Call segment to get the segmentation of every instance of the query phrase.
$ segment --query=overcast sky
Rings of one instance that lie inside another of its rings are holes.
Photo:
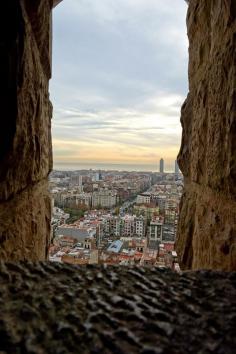
[[[51,99],[54,106],[53,123],[53,139],[54,163],[102,162],[151,164],[163,157],[168,161],[175,159],[179,149],[181,133],[180,118],[180,108],[187,93],[187,51],[188,45],[185,22],[187,6],[184,0],[65,0],[54,10],[53,23],[53,77],[50,84]]]

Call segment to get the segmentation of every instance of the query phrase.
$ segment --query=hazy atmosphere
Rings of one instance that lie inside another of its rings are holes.
[[[155,165],[162,156],[169,167],[179,151],[181,133],[180,118],[180,108],[187,93],[187,41],[185,21],[187,6],[184,0],[65,0],[54,10],[53,27],[53,76],[50,87],[51,97],[54,107],[53,122],[53,135],[54,167],[61,167],[64,163],[73,166],[86,163],[93,168],[97,163],[110,164]]]

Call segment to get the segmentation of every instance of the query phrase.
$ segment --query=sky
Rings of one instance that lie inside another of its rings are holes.
[[[180,109],[188,90],[187,74],[188,56],[188,44],[185,21],[187,8],[185,1],[179,0],[65,0],[53,10],[53,74],[50,84],[50,95],[54,108],[52,124],[54,166],[65,163],[76,164],[85,162],[92,165],[94,163],[155,164],[162,156],[169,163],[176,158],[179,149],[181,138]]]

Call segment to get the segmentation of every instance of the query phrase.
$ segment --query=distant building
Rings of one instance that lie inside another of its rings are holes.
[[[162,157],[160,160],[160,170],[159,168],[160,172],[160,173],[164,173],[164,160]]]
[[[92,207],[91,206],[92,198],[92,194],[90,193],[81,193],[76,195],[76,205],[79,206],[84,206],[88,208]]]
[[[96,248],[96,241],[95,239],[90,237],[86,237],[83,242],[83,246],[85,250],[86,249],[95,250]]]
[[[155,219],[157,220],[153,220],[150,222],[149,235],[149,241],[162,241],[163,231],[163,221],[161,220]]]
[[[150,204],[151,200],[151,196],[148,194],[139,194],[137,197],[137,201],[136,199],[137,204]]]
[[[99,207],[106,208],[110,208],[116,205],[117,201],[117,192],[115,191],[108,190],[104,189],[102,189],[96,192],[93,192],[92,197],[92,207],[95,208]]]
[[[166,203],[166,195],[158,195],[158,197],[156,199],[160,212],[164,212]]]
[[[170,224],[164,224],[163,227],[163,231],[162,242],[174,242],[175,240],[175,235],[176,229],[175,231],[175,226]]]
[[[116,216],[112,216],[110,219],[110,234],[117,236],[120,236],[121,230],[121,225],[120,218]]]
[[[82,184],[83,186],[83,176],[81,175],[79,175],[75,174],[77,175],[72,175],[71,178],[71,183],[74,187],[76,185],[81,192],[83,189]]]
[[[58,227],[56,231],[56,236],[60,239],[63,237],[67,237],[76,240],[76,242],[84,242],[85,238],[90,237],[96,237],[96,229],[94,228],[84,226],[77,227],[73,225],[62,225]]]
[[[165,219],[164,223],[170,225],[175,225],[175,221],[177,216],[176,215],[176,209],[172,208],[166,208],[164,212],[164,221]]]
[[[127,214],[122,218],[122,235],[128,237],[132,237],[134,233],[134,222],[135,216],[132,216]]]
[[[92,179],[94,182],[98,182],[102,180],[102,176],[101,172],[97,172],[93,175]]]
[[[145,225],[146,227],[145,219],[142,217],[138,217],[140,218],[135,218],[134,223],[134,234],[141,238],[145,236]]]
[[[179,168],[177,160],[175,160],[175,174],[179,174]]]
[[[82,192],[83,189],[83,177],[81,174],[79,177],[79,187]]]
[[[117,240],[113,242],[112,242],[107,249],[107,252],[118,253],[119,253],[122,247],[123,243],[121,240]]]
[[[61,209],[57,207],[53,207],[52,210],[52,217],[51,222],[52,226],[54,225],[58,226],[65,223],[69,218],[70,216],[70,214],[66,213]]]

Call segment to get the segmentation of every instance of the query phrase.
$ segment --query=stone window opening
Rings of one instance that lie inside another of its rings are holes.
[[[235,11],[234,0],[218,1],[189,0],[187,23],[190,44],[189,51],[189,94],[182,108],[181,122],[183,127],[182,143],[178,160],[185,179],[185,187],[181,207],[177,244],[177,251],[183,267],[195,269],[204,268],[232,270],[236,268],[236,211],[235,202],[236,196],[235,181],[236,177],[235,112],[234,76],[235,68]],[[51,204],[48,189],[48,175],[52,168],[51,137],[51,128],[52,106],[49,100],[48,83],[51,76],[51,10],[60,1],[42,0],[33,2],[27,0],[4,2],[2,14],[8,21],[1,33],[1,48],[3,64],[1,70],[2,114],[6,117],[5,128],[1,130],[0,163],[0,259],[5,260],[42,260],[47,259],[50,239]],[[217,16],[222,12],[225,16]]]
[[[236,169],[235,53],[235,27],[236,13],[234,0],[190,0],[187,23],[190,41],[190,64],[189,69],[190,91],[182,110],[183,136],[179,162],[185,177],[185,190],[181,207],[178,246],[183,265],[190,269],[199,269],[199,272],[185,272],[181,275],[149,268],[114,267],[111,274],[110,268],[81,267],[45,262],[12,262],[21,260],[36,261],[46,259],[50,235],[51,209],[47,178],[52,166],[50,129],[52,109],[48,93],[48,84],[51,74],[51,46],[50,41],[52,0],[12,0],[2,2],[1,13],[0,49],[1,67],[1,111],[4,128],[0,130],[1,139],[0,147],[0,314],[1,353],[163,353],[235,353],[236,343],[234,319],[236,306],[235,273],[228,272],[236,269],[235,241],[236,235]],[[212,271],[208,269],[226,270],[227,272]]]

